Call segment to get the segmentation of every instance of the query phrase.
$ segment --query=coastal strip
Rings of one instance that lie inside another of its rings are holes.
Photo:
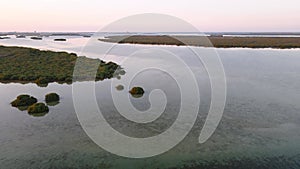
[[[283,49],[300,48],[300,37],[240,37],[218,36],[207,36],[209,37],[201,36],[179,36],[157,35],[134,35],[132,36],[110,36],[100,39],[98,39],[99,41],[117,43],[141,44],[162,45],[166,45],[189,46],[212,47],[219,48],[274,48]]]

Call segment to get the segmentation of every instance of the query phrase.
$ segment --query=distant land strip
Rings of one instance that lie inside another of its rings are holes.
[[[105,42],[119,43],[140,44],[163,45],[191,46],[209,47],[224,48],[272,48],[285,49],[300,48],[300,37],[238,37],[216,36],[207,36],[209,37],[201,36],[179,36],[157,35],[134,35],[132,36],[109,36],[98,40]]]

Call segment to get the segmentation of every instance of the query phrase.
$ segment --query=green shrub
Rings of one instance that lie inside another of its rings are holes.
[[[3,80],[10,80],[11,76],[10,74],[5,74],[7,75],[3,75]]]
[[[133,95],[143,95],[144,93],[144,91],[142,87],[133,87],[129,92]]]
[[[29,106],[27,110],[29,114],[34,114],[45,113],[49,112],[49,110],[48,106],[47,106],[43,103],[36,103],[34,104],[30,106]]]
[[[13,101],[11,103],[12,106],[15,107],[29,106],[32,105],[37,102],[37,99],[31,96],[27,95],[23,94],[25,95],[20,95]]]
[[[46,95],[45,98],[46,103],[55,102],[59,101],[60,99],[59,95],[55,93],[50,93]]]

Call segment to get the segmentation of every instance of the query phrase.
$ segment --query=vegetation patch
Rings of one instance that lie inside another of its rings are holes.
[[[48,113],[49,111],[48,105],[47,107],[44,103],[36,103],[28,107],[27,112],[28,110],[28,114],[35,115],[35,114]]]
[[[45,99],[45,100],[47,104],[53,102],[58,102],[60,99],[59,95],[56,93],[48,93],[50,94],[46,94]]]
[[[143,96],[144,92],[144,91],[142,87],[133,87],[129,92],[132,96],[138,98]]]
[[[23,95],[19,95],[15,100],[11,102],[11,105],[14,107],[27,107],[32,105],[37,102],[37,99],[31,96],[24,94]],[[19,108],[22,109],[24,108]]]
[[[42,40],[42,37],[31,37],[32,40]]]
[[[212,36],[208,37],[204,36],[178,36],[156,35],[134,35],[132,36],[109,36],[102,39],[99,39],[100,41],[118,43],[144,44],[161,45],[166,45],[189,46],[213,47],[220,48],[233,48],[237,47],[244,48],[277,48],[281,49],[300,48],[300,37],[234,37],[220,36],[222,35],[216,36]]]
[[[30,82],[38,84],[40,86],[47,86],[47,84],[52,82],[65,83],[72,83],[72,81],[95,81],[113,78],[125,73],[125,72],[120,66],[113,62],[105,62],[99,59],[91,59],[80,55],[80,57],[73,53],[61,52],[45,51],[36,49],[20,47],[8,47],[0,46],[0,82],[7,83],[11,82],[26,83],[30,83]],[[79,65],[76,70],[76,76],[73,76],[73,72],[76,62]]]
[[[59,39],[54,39],[54,41],[66,41],[66,39],[62,38],[57,38]]]

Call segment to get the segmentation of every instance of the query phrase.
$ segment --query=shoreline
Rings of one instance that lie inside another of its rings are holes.
[[[123,44],[127,44],[160,45],[164,45],[187,46],[205,47],[224,48],[251,48],[255,49],[259,48],[288,49],[300,49],[300,37],[239,37],[217,36],[211,36],[207,37],[201,36],[178,36],[156,35],[134,35],[132,36],[108,36],[104,38],[97,40],[104,42],[116,43]]]

